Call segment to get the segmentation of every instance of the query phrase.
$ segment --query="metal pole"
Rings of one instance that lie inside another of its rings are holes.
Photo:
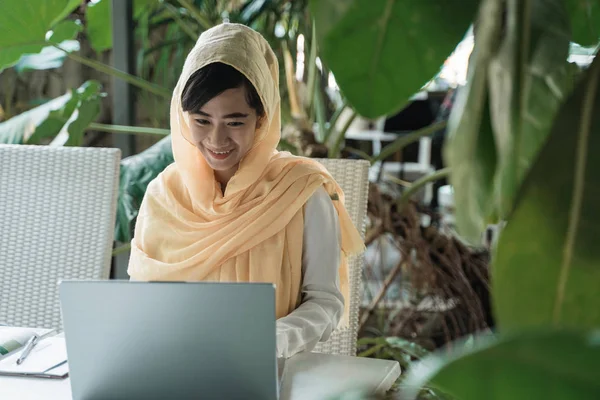
[[[132,11],[132,0],[112,0],[112,8],[113,66],[118,69],[131,74],[135,74],[134,65],[134,42],[133,40],[134,30]],[[134,106],[134,97],[133,88],[126,82],[117,78],[113,78],[112,102],[113,108],[113,123],[119,125],[133,125],[135,121]],[[134,139],[133,135],[121,134],[113,134],[114,141],[114,145],[122,150],[122,156],[126,157],[134,154]]]
[[[134,53],[134,45],[133,0],[112,0],[112,29],[113,45],[112,54],[114,67],[130,74],[135,74]],[[113,78],[112,97],[112,105],[113,123],[117,125],[135,125],[135,94],[133,88],[126,82],[117,78]],[[113,133],[113,145],[121,150],[123,158],[135,154],[135,139],[133,135]],[[128,277],[126,272],[129,257],[129,253],[125,252],[114,257],[111,273],[111,278],[124,279]]]

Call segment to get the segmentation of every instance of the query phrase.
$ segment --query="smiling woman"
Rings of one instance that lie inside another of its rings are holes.
[[[195,72],[186,83],[182,95],[182,108],[187,114],[191,139],[194,145],[201,151],[207,162],[214,171],[217,180],[223,190],[236,171],[243,156],[249,151],[252,146],[256,129],[260,128],[261,121],[265,116],[264,108],[256,90],[246,77],[234,68],[226,64],[218,62],[208,65]]]
[[[137,220],[128,272],[134,280],[249,282],[267,282],[276,285],[277,355],[285,358],[299,352],[312,350],[319,341],[326,341],[339,324],[347,322],[344,303],[348,295],[348,273],[347,256],[363,250],[363,243],[343,204],[344,197],[340,187],[319,162],[275,150],[280,138],[279,68],[275,54],[260,34],[245,26],[234,24],[222,24],[204,32],[188,56],[171,101],[171,125],[174,162],[148,186]]]

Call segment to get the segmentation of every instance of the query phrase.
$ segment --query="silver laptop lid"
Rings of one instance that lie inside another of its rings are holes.
[[[275,400],[277,396],[277,374],[275,324],[275,287],[270,284],[101,281],[62,281],[59,289],[70,371],[72,392],[75,400],[86,399],[258,399]]]

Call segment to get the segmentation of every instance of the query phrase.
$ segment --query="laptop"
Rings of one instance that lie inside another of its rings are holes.
[[[114,399],[258,399],[275,400],[278,396],[278,381],[275,327],[275,290],[272,284],[103,281],[63,281],[58,285],[67,349],[73,400]]]

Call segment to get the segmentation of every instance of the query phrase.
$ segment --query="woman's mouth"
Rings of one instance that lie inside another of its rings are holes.
[[[227,158],[233,151],[233,149],[224,151],[215,151],[208,149],[207,149],[213,158],[217,159],[218,160],[223,160]]]

